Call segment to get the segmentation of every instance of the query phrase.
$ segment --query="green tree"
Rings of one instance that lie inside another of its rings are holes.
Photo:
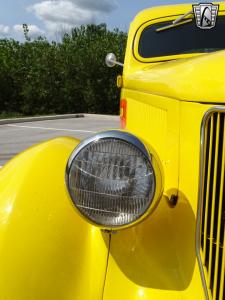
[[[112,31],[108,30],[105,24],[81,26],[73,29],[70,34],[64,34],[60,43],[50,42],[45,37],[40,37],[34,40],[29,37],[29,29],[27,25],[23,23],[25,42],[21,43],[12,39],[4,39],[0,40],[0,108],[1,112],[10,113],[17,113],[25,115],[61,113],[74,113],[83,112],[107,114],[114,114],[118,113],[119,105],[119,91],[116,85],[116,76],[123,71],[118,67],[111,69],[107,68],[104,63],[105,57],[108,52],[114,52],[120,61],[124,61],[124,56],[127,34],[116,29]]]

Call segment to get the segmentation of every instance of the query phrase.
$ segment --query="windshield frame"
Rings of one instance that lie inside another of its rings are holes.
[[[144,30],[149,26],[162,23],[162,27],[164,22],[168,22],[172,22],[171,23],[179,17],[183,15],[182,14],[179,14],[175,15],[165,16],[154,19],[149,20],[141,24],[136,31],[133,41],[132,49],[134,58],[138,61],[144,63],[158,62],[165,61],[173,60],[181,58],[186,58],[208,54],[205,52],[196,52],[171,55],[164,56],[160,56],[147,58],[143,58],[139,53],[139,44],[141,36]],[[218,17],[223,16],[225,16],[225,10],[222,10],[218,12]],[[190,16],[192,15],[186,17],[182,20],[189,20],[187,19],[194,20],[191,22],[195,22],[194,16]],[[182,26],[184,25],[179,25]]]

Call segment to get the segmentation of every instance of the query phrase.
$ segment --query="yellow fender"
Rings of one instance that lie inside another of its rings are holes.
[[[102,299],[107,263],[109,240],[109,235],[104,233],[99,229],[86,222],[76,213],[66,189],[65,180],[65,170],[67,161],[71,153],[80,140],[71,138],[58,138],[33,147],[19,155],[5,166],[0,172],[0,300],[49,300]]]

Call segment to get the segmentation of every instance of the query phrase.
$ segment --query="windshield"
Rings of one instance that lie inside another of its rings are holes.
[[[148,58],[181,54],[188,53],[206,52],[210,52],[225,49],[225,17],[218,17],[216,25],[213,29],[204,30],[197,27],[195,21],[171,28],[169,30],[165,30],[157,32],[156,30],[164,26],[171,25],[171,21],[167,22],[160,23],[149,26],[144,29],[141,35],[139,43],[139,55],[144,58]]]

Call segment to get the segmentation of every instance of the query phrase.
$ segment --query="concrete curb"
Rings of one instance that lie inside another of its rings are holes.
[[[83,114],[66,114],[64,115],[56,115],[31,117],[18,118],[4,119],[0,119],[0,125],[16,123],[32,122],[37,121],[54,120],[61,119],[78,118],[82,118],[86,116]]]
[[[119,114],[117,115],[110,115],[96,114],[91,114],[85,113],[84,116],[87,117],[93,117],[93,116],[103,119],[109,119],[109,118],[113,120],[114,119],[115,119],[119,118]]]

